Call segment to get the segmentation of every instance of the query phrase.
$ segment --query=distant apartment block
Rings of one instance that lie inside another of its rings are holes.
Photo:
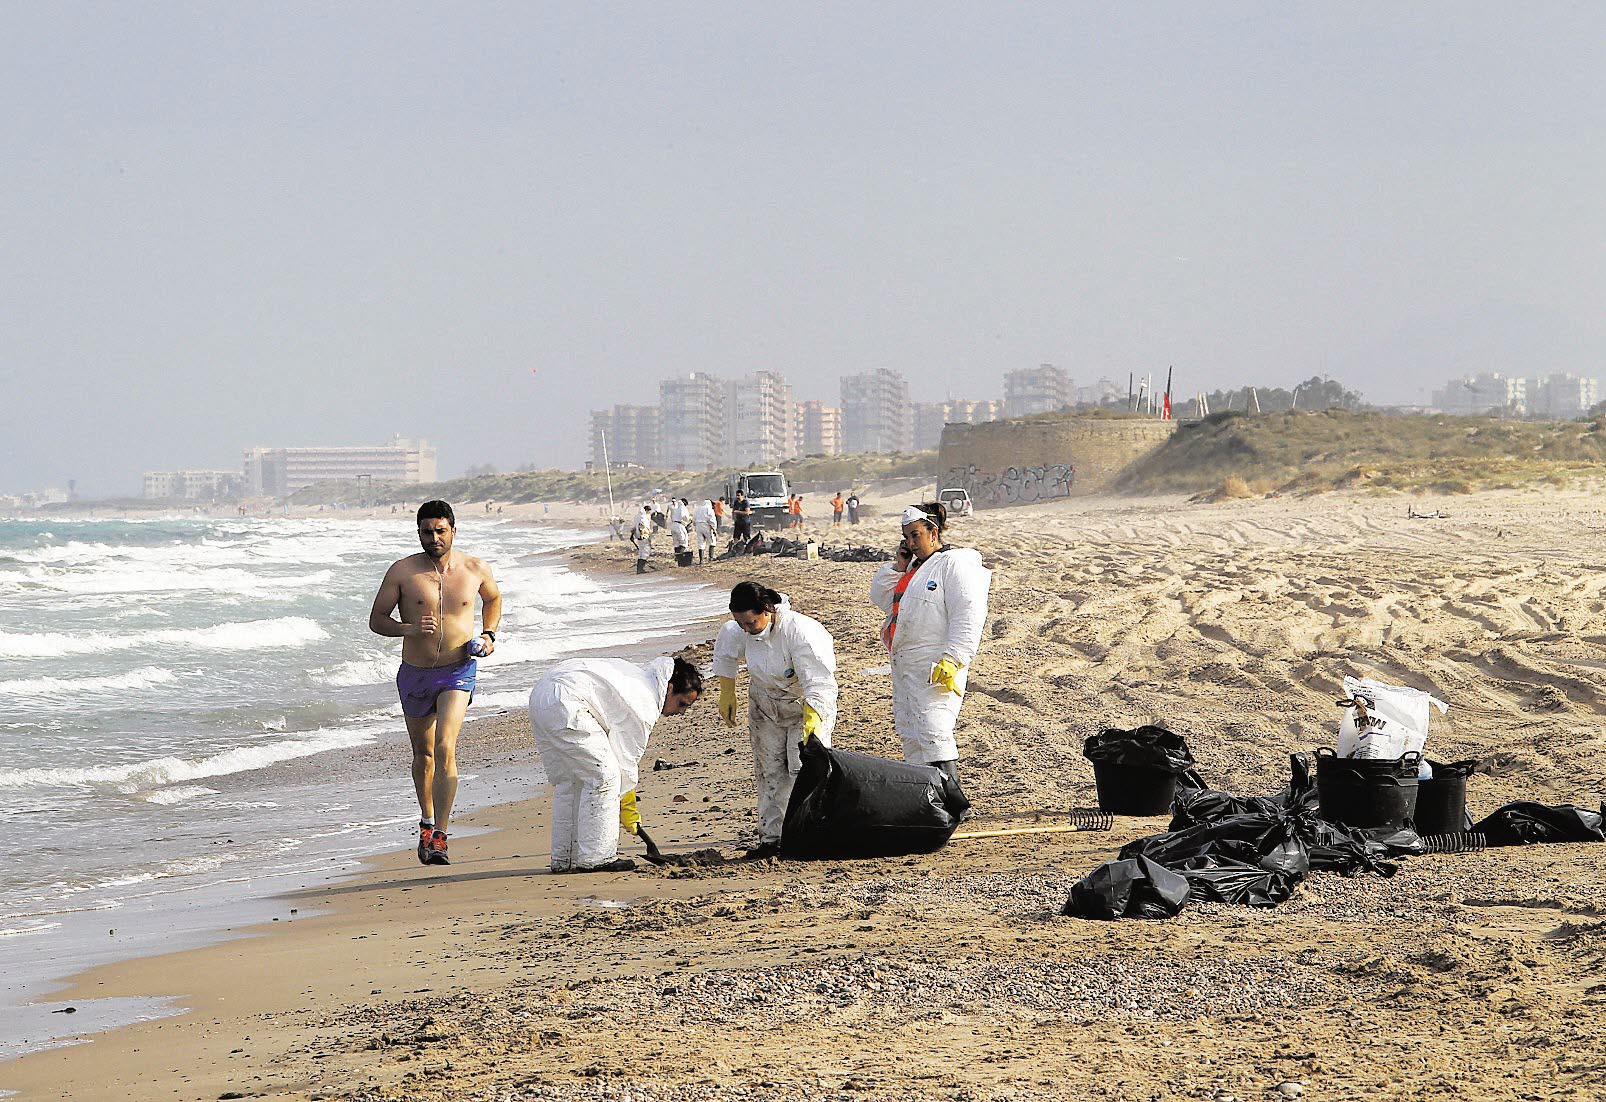
[[[1007,417],[1017,417],[1066,409],[1072,405],[1074,390],[1070,377],[1065,371],[1053,365],[1044,364],[1034,369],[1023,369],[1007,372],[1005,376],[1005,408]]]
[[[706,373],[694,372],[688,375],[662,381],[660,385],[661,437],[661,464],[668,469],[705,470],[718,466],[724,459],[726,450],[724,441],[726,384],[724,380]]]
[[[791,387],[783,375],[768,371],[760,371],[726,383],[723,398],[724,464],[738,467],[775,466],[797,454],[796,405],[793,400]]]
[[[594,466],[603,467],[606,461],[613,464],[631,463],[650,468],[662,467],[662,412],[658,406],[630,405],[616,405],[610,410],[595,410],[591,412],[591,453]]]
[[[1600,402],[1599,383],[1597,379],[1561,373],[1553,373],[1547,376],[1529,381],[1529,416],[1557,420],[1566,420],[1580,417]]]
[[[805,456],[814,455],[832,456],[842,454],[842,421],[841,410],[818,401],[798,402],[796,414],[796,454]]]
[[[841,378],[841,399],[843,451],[851,454],[881,452],[905,452],[913,450],[914,438],[912,412],[907,381],[900,374],[884,368],[870,372]]]
[[[143,497],[149,499],[170,500],[203,500],[214,501],[231,499],[239,496],[246,482],[241,471],[197,470],[177,470],[173,471],[143,471]]]
[[[1127,386],[1110,379],[1101,377],[1094,384],[1074,388],[1076,404],[1096,406],[1114,402],[1125,402],[1128,396]]]
[[[1483,373],[1450,380],[1443,389],[1432,394],[1432,406],[1449,414],[1478,415],[1496,414],[1523,417],[1527,411],[1527,379],[1519,377],[1510,377],[1497,373]]]
[[[245,451],[244,480],[248,492],[255,496],[284,496],[318,482],[330,481],[354,483],[365,480],[375,482],[426,483],[436,481],[436,449],[426,442],[397,437],[388,445],[339,447],[252,448]]]
[[[977,401],[959,399],[936,403],[917,403],[913,404],[914,451],[936,450],[940,443],[944,425],[951,423],[980,423],[1002,419],[1004,404],[1001,400]]]

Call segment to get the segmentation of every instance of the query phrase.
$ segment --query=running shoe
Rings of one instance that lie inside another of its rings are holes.
[[[428,852],[428,864],[447,865],[451,863],[448,855],[447,836],[444,831],[437,829],[432,832]]]
[[[419,839],[417,847],[417,855],[421,864],[430,864],[429,855],[433,826],[420,823],[419,828]]]

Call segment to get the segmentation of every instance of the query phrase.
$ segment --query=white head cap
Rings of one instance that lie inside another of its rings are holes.
[[[900,526],[913,522],[922,522],[935,525],[935,518],[926,512],[915,506],[907,506],[901,515],[900,520]]]

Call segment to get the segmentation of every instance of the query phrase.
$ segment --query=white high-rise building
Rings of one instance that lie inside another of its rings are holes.
[[[610,410],[596,410],[591,412],[592,462],[597,467],[603,467],[605,460],[614,465],[631,463],[650,468],[662,466],[661,447],[662,414],[658,406],[616,405]]]
[[[818,400],[797,403],[796,423],[797,455],[819,455],[834,456],[842,453],[842,419],[840,409],[828,406]]]
[[[1449,380],[1443,389],[1432,394],[1432,405],[1447,414],[1522,416],[1527,413],[1527,380],[1520,377],[1511,377],[1496,373],[1482,373]]]
[[[660,382],[661,454],[664,468],[684,470],[708,470],[722,464],[726,451],[724,440],[726,387],[724,379],[702,372],[695,372]]]
[[[1529,412],[1531,416],[1556,420],[1568,420],[1580,417],[1600,402],[1598,379],[1563,373],[1553,373],[1547,376],[1529,381]]]
[[[1051,364],[1044,364],[1034,369],[1023,369],[1007,372],[1005,376],[1005,409],[1007,417],[1019,417],[1037,413],[1058,411],[1069,408],[1073,402],[1074,390],[1070,377],[1065,371]]]
[[[907,382],[901,374],[884,368],[867,373],[841,377],[841,398],[843,449],[845,453],[904,452],[913,450],[913,422]]]
[[[784,376],[776,372],[760,371],[726,383],[723,404],[724,430],[724,463],[736,467],[774,467],[797,454],[797,411],[790,386]]]
[[[247,489],[253,495],[281,496],[291,494],[304,487],[321,481],[427,483],[436,481],[436,449],[424,441],[409,440],[398,436],[390,444],[369,446],[264,448],[247,449],[244,459],[244,477]]]

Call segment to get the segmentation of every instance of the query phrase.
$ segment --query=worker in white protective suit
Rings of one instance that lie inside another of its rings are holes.
[[[575,659],[558,664],[537,682],[529,697],[529,716],[534,743],[552,789],[552,872],[627,871],[636,862],[618,856],[619,830],[637,835],[641,824],[636,797],[638,766],[657,718],[682,714],[693,705],[703,689],[699,669],[679,658],[662,657],[642,666],[617,658]]]
[[[938,766],[958,784],[958,751],[954,733],[970,666],[976,655],[987,610],[991,575],[974,549],[951,547],[942,540],[947,523],[946,508],[937,502],[905,508],[900,519],[903,537],[892,561],[881,566],[871,581],[870,600],[886,614],[881,634],[892,660],[894,722],[907,762]]]
[[[651,552],[651,537],[653,529],[653,517],[651,507],[645,503],[636,518],[635,524],[631,531],[630,538],[636,553],[636,574],[646,573]]]
[[[718,523],[718,518],[711,500],[703,499],[698,505],[693,517],[694,534],[699,564],[713,560]]]
[[[778,853],[782,827],[795,778],[801,766],[801,745],[811,737],[829,747],[837,709],[836,664],[832,637],[819,622],[792,609],[785,595],[747,580],[734,587],[729,602],[733,621],[724,625],[716,636],[713,668],[719,691],[719,712],[728,725],[735,726],[735,676],[744,660],[748,670],[748,720],[758,798],[759,844],[745,856],[758,860]]]

